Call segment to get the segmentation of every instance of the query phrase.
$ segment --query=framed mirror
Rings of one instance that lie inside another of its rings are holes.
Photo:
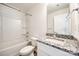
[[[69,19],[67,19],[67,17],[70,11],[69,8],[69,4],[67,3],[60,3],[56,4],[52,3],[53,4],[49,3],[47,7],[47,33],[55,33],[53,34],[57,33],[57,34],[70,35],[71,33],[71,20]]]

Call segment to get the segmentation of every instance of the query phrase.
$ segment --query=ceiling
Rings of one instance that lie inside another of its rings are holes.
[[[5,3],[8,5],[12,7],[22,11],[22,12],[27,13],[28,11],[29,10],[35,6],[39,4],[40,3]],[[47,6],[47,13],[50,13],[56,10],[67,7],[70,5],[67,3],[49,3]]]
[[[47,10],[48,14],[55,11],[56,10],[63,8],[69,7],[69,4],[67,3],[49,3],[47,7]]]
[[[29,10],[38,4],[39,3],[5,3],[8,5],[12,7],[22,11],[22,12],[27,13],[28,9]]]

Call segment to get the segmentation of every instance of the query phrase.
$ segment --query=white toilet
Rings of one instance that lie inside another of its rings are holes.
[[[32,45],[29,45],[21,49],[19,53],[20,53],[21,56],[28,56],[32,54],[35,47],[37,45],[35,41],[36,38],[32,37],[31,40]]]
[[[34,46],[27,46],[23,48],[20,50],[20,55],[22,56],[26,56],[31,55],[34,49]]]

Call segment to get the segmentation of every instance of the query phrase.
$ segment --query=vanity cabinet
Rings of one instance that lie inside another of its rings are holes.
[[[42,43],[41,42],[37,42],[38,50],[37,49],[38,53],[38,56],[73,56],[73,55],[68,53],[68,52],[63,51],[53,47]]]

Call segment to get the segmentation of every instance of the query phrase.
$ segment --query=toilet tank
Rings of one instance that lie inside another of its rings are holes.
[[[36,40],[39,39],[35,37],[31,37],[31,42],[33,46],[36,46],[37,45]]]

